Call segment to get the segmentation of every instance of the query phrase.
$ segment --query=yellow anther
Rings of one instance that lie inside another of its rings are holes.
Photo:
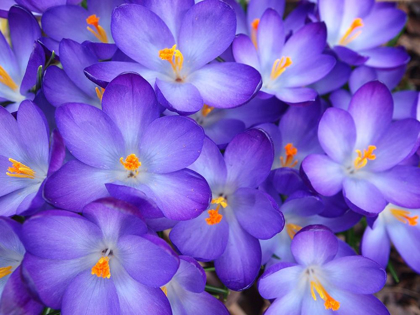
[[[0,267],[0,279],[12,273],[12,266],[8,266],[6,267]]]
[[[219,204],[224,208],[226,208],[228,205],[226,199],[223,197],[219,197],[215,199],[212,199],[211,203],[214,204]]]
[[[286,158],[285,160],[283,156],[280,156],[280,162],[282,167],[288,167],[292,168],[297,165],[298,161],[299,160],[294,160],[295,155],[297,155],[298,150],[290,143],[288,143],[284,148],[286,152]]]
[[[330,309],[334,311],[337,311],[340,307],[340,303],[331,297],[325,289],[317,279],[316,281],[312,281],[310,282],[311,288],[311,293],[314,300],[316,301],[317,299],[315,292],[316,291],[320,297],[321,299],[325,301],[324,305],[326,310]]]
[[[97,96],[100,101],[102,101],[103,94],[105,90],[104,88],[100,87],[95,87],[95,91]]]
[[[376,155],[372,153],[375,149],[376,151],[376,146],[372,145],[368,145],[368,150],[364,150],[363,155],[362,152],[360,150],[356,150],[356,153],[359,155],[355,158],[354,162],[354,166],[356,170],[360,169],[367,165],[368,160],[374,160],[376,159]]]
[[[410,216],[410,211],[404,210],[394,209],[392,209],[390,210],[392,214],[396,219],[405,224],[407,224],[411,226],[415,226],[418,224],[417,219],[418,221],[418,216]]]
[[[251,23],[251,39],[255,47],[258,48],[257,39],[257,34],[258,28],[260,21],[260,19],[254,19]]]
[[[109,263],[110,258],[107,256],[103,257],[101,257],[96,264],[92,267],[91,272],[92,275],[96,275],[97,277],[108,278],[108,280],[111,276],[110,270]]]
[[[162,60],[166,60],[167,61],[171,64],[172,68],[175,73],[177,77],[177,81],[182,81],[182,79],[180,73],[182,69],[184,59],[182,53],[178,50],[176,48],[176,44],[170,48],[166,48],[159,51],[159,56]]]
[[[126,170],[135,171],[141,166],[141,163],[138,158],[135,154],[131,154],[126,157],[125,162],[122,156],[120,159],[120,162],[124,167]]]
[[[364,26],[363,21],[361,18],[357,18],[355,19],[354,19],[351,25],[347,30],[340,40],[339,43],[339,45],[345,46],[347,45],[358,37],[362,32],[361,30],[358,31],[353,34],[353,33],[355,30]]]
[[[35,171],[34,171],[29,167],[11,158],[9,158],[9,160],[12,164],[12,166],[7,169],[6,175],[11,176],[9,177],[26,178],[34,179],[35,177]]]
[[[273,64],[271,74],[270,76],[271,80],[274,80],[278,78],[288,67],[292,65],[292,61],[290,57],[281,57],[281,59],[276,59]]]
[[[86,20],[87,24],[90,25],[94,26],[95,30],[88,26],[87,29],[100,41],[104,43],[108,43],[108,40],[107,35],[105,31],[102,26],[99,25],[99,19],[101,19],[94,14],[92,15],[90,15]]]
[[[17,90],[18,88],[18,86],[13,80],[4,68],[0,66],[0,82],[8,87],[13,90]]]
[[[167,290],[166,286],[162,286],[161,289],[164,293],[167,297]]]
[[[295,224],[289,223],[287,224],[286,225],[286,230],[290,238],[293,239],[297,232],[298,232],[303,228],[300,226]]]
[[[209,114],[214,110],[214,107],[204,104],[202,110],[201,109],[202,116],[206,117]]]

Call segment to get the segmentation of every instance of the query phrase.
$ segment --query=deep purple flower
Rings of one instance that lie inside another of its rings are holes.
[[[30,90],[36,85],[38,67],[45,64],[45,55],[41,46],[35,42],[41,35],[41,31],[37,21],[33,15],[27,10],[17,6],[13,6],[9,11],[8,16],[12,49],[8,44],[3,34],[0,34],[0,102],[6,101],[12,103],[7,106],[8,111],[15,112],[18,108],[21,102],[26,99],[33,100],[35,95]]]
[[[169,283],[168,283],[162,288],[166,293],[170,303],[173,315],[194,315],[198,314],[207,315],[228,315],[229,313],[226,308],[221,302],[205,291],[206,275],[202,267],[193,259],[187,256],[180,256],[180,264],[176,273]]]
[[[320,20],[326,23],[328,31],[328,36],[327,41],[329,45],[342,60],[352,65],[365,65],[377,68],[385,68],[390,69],[408,63],[409,57],[404,48],[384,47],[383,45],[396,36],[402,29],[406,22],[406,14],[402,11],[391,6],[377,3],[373,0],[318,0]]]
[[[361,249],[363,256],[370,258],[378,263],[381,267],[385,268],[388,262],[392,242],[399,253],[406,263],[414,270],[420,274],[420,247],[418,243],[420,239],[420,227],[418,224],[418,220],[420,213],[420,209],[408,209],[392,204],[388,204],[384,210],[379,215],[371,227],[367,227],[363,236],[361,245]]]
[[[215,266],[218,276],[226,286],[234,290],[241,290],[251,285],[257,275],[261,265],[261,251],[258,239],[269,239],[283,228],[284,220],[275,203],[265,192],[256,189],[265,179],[269,174],[273,158],[273,151],[270,139],[262,130],[251,129],[236,136],[228,145],[223,157],[218,148],[212,141],[206,138],[204,144],[202,154],[191,167],[205,177],[211,187],[213,200],[208,210],[195,219],[178,223],[171,231],[170,238],[172,242],[182,254],[188,255],[203,261],[215,260]]]
[[[310,184],[319,194],[326,196],[333,196],[342,190],[346,201],[351,209],[362,214],[375,215],[382,211],[389,202],[402,206],[411,208],[420,207],[420,169],[414,167],[397,165],[414,154],[417,149],[420,126],[419,122],[413,119],[406,119],[392,122],[393,102],[389,90],[380,82],[374,81],[366,84],[357,91],[352,98],[348,111],[335,108],[328,108],[320,120],[318,131],[318,136],[321,146],[327,155],[311,154],[302,163],[302,169]]]
[[[204,104],[218,108],[230,108],[245,104],[258,90],[262,81],[259,73],[251,67],[231,62],[210,63],[227,49],[234,39],[236,25],[235,14],[230,6],[220,0],[207,0],[194,5],[192,1],[145,1],[145,6],[133,4],[121,5],[113,13],[111,28],[117,47],[139,64],[127,62],[105,62],[87,68],[86,71],[91,79],[105,88],[108,81],[125,70],[136,71],[149,81],[155,88],[159,102],[170,110],[188,114],[196,112],[202,108]]]
[[[102,102],[103,111],[87,104],[70,103],[60,106],[56,112],[57,125],[69,150],[77,159],[67,163],[47,181],[45,188],[45,197],[56,206],[78,212],[84,205],[98,198],[109,196],[106,185],[110,183],[132,187],[141,191],[156,204],[169,219],[184,220],[198,216],[208,205],[210,198],[210,192],[207,182],[198,174],[185,168],[191,164],[198,158],[203,144],[204,132],[193,120],[179,116],[159,117],[159,109],[153,89],[144,79],[136,74],[125,74],[118,77],[109,84],[103,95]]]
[[[43,307],[40,303],[32,298],[21,276],[21,263],[25,253],[25,249],[20,240],[21,234],[21,225],[14,221],[6,217],[0,217],[0,314],[33,315],[37,315],[42,311]]]
[[[291,251],[297,263],[281,262],[267,269],[259,281],[258,287],[261,295],[267,299],[275,299],[273,303],[264,314],[313,315],[332,314],[336,312],[340,314],[389,314],[386,307],[372,294],[379,291],[384,286],[386,279],[386,272],[375,262],[367,258],[353,255],[342,257],[337,257],[339,246],[338,238],[328,229],[319,225],[304,228],[294,236],[291,246]]]
[[[26,271],[41,300],[49,307],[61,310],[62,314],[78,314],[82,313],[95,314],[170,314],[170,305],[160,287],[169,281],[175,273],[179,264],[179,259],[167,244],[160,238],[147,234],[146,224],[138,215],[136,209],[123,202],[113,199],[103,199],[87,205],[83,210],[83,216],[68,211],[52,210],[43,212],[30,218],[23,226],[23,240],[27,253],[23,262],[23,267]]]
[[[0,207],[1,215],[10,216],[17,214],[21,214],[27,211],[37,211],[44,203],[42,196],[42,190],[46,177],[51,174],[60,167],[63,161],[65,150],[61,137],[57,132],[53,133],[51,148],[49,148],[50,136],[45,119],[38,107],[33,103],[29,101],[24,101],[21,105],[17,113],[17,120],[9,113],[4,108],[0,107],[0,126],[1,130],[0,137],[0,181],[2,184],[0,190]]]
[[[301,28],[286,41],[283,21],[276,11],[267,9],[258,24],[258,31],[254,41],[249,37],[243,34],[236,37],[233,43],[233,53],[236,61],[252,66],[260,72],[263,80],[262,92],[269,95],[274,95],[279,99],[288,103],[300,103],[310,101],[314,101],[317,95],[316,91],[306,86],[315,82],[326,76],[335,65],[335,58],[329,55],[323,54],[326,44],[326,29],[324,23],[311,23]]]

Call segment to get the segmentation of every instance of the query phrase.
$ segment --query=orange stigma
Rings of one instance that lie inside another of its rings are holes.
[[[273,64],[271,74],[270,76],[271,80],[274,80],[278,78],[288,67],[292,65],[292,61],[290,57],[281,57],[281,59],[276,59]]]
[[[394,215],[396,219],[405,224],[407,224],[411,226],[415,226],[418,224],[417,219],[418,221],[418,216],[411,216],[410,218],[410,212],[406,210],[391,209],[390,212],[391,210],[392,215]]]
[[[220,210],[220,206],[223,206],[221,207],[226,208],[228,205],[226,199],[223,197],[219,197],[217,198],[212,200],[211,203],[212,204],[217,204],[217,205],[216,209],[212,209],[208,211],[209,216],[210,217],[205,219],[208,225],[214,225],[220,223],[223,217],[218,211]]]
[[[286,225],[286,230],[290,238],[293,239],[297,232],[299,232],[302,228],[301,226],[289,223],[287,224]]]
[[[8,266],[6,267],[0,267],[0,279],[12,273],[12,266]]]
[[[108,278],[108,280],[111,276],[109,264],[109,259],[111,259],[107,256],[103,257],[101,257],[96,264],[92,267],[91,272],[92,275],[96,275],[97,277]]]
[[[362,156],[362,152],[360,150],[356,150],[356,151],[358,155],[355,159],[354,162],[354,166],[356,170],[363,168],[367,164],[368,160],[375,160],[377,155],[373,154],[374,149],[375,150],[376,150],[376,146],[372,145],[368,145],[368,150],[364,150],[363,154]]]
[[[184,59],[182,53],[178,50],[176,48],[176,44],[170,48],[166,48],[159,51],[159,57],[163,60],[164,60],[168,61],[171,65],[173,70],[177,77],[176,81],[182,81],[182,79],[180,75],[180,73],[182,69]]]
[[[204,104],[202,110],[201,109],[202,116],[206,117],[209,114],[214,110],[214,107]]]
[[[13,80],[4,68],[0,66],[0,82],[8,87],[13,90],[17,90],[18,86]]]
[[[162,286],[161,289],[164,293],[167,297],[167,290],[166,286]]]
[[[131,154],[126,157],[125,162],[122,156],[120,159],[120,162],[124,167],[126,170],[131,171],[135,171],[135,175],[138,175],[139,172],[138,169],[141,165],[141,163],[138,158],[135,154]]]
[[[102,101],[103,94],[105,90],[104,88],[100,87],[95,87],[95,91],[97,96],[100,101]]]
[[[260,21],[260,19],[254,19],[252,23],[251,24],[251,39],[255,47],[258,48],[257,41],[257,34],[258,28]]]
[[[91,25],[96,29],[94,30],[88,26],[87,29],[88,30],[100,41],[104,43],[108,43],[108,39],[105,31],[102,26],[99,25],[99,19],[101,19],[94,14],[92,15],[91,15],[86,19],[86,23],[89,25]]]
[[[345,46],[347,45],[358,37],[362,32],[361,30],[356,31],[358,32],[353,33],[355,30],[364,26],[363,21],[361,18],[358,18],[354,19],[351,25],[347,30],[339,42],[339,45]]]
[[[328,293],[318,280],[314,281],[310,281],[311,288],[311,293],[314,300],[316,301],[317,299],[315,292],[316,291],[320,297],[322,299],[325,301],[324,305],[326,310],[330,309],[334,311],[337,311],[340,307],[340,303],[330,296]]]
[[[283,167],[288,167],[292,168],[296,166],[298,162],[298,160],[294,160],[294,158],[298,151],[297,148],[293,147],[293,144],[289,143],[288,143],[284,148],[286,152],[286,158],[285,160],[283,156],[280,156],[280,160],[282,168]]]
[[[23,178],[27,178],[34,179],[35,177],[35,171],[34,171],[29,167],[13,159],[9,158],[9,160],[12,164],[12,166],[7,169],[6,175],[7,175],[11,177]]]

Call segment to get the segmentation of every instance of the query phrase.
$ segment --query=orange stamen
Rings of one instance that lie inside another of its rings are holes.
[[[184,59],[182,53],[178,50],[176,48],[176,44],[170,48],[166,48],[159,51],[159,56],[162,60],[166,60],[167,61],[171,64],[172,68],[175,73],[177,77],[177,81],[182,81],[182,79],[180,75],[180,73],[182,69]]]
[[[311,288],[311,292],[312,296],[315,301],[317,300],[315,292],[316,291],[320,297],[322,299],[325,301],[324,305],[326,310],[330,309],[334,311],[337,311],[340,307],[340,303],[330,296],[328,293],[318,280],[314,281],[310,281]]]
[[[105,90],[104,88],[100,87],[95,87],[95,91],[97,96],[100,101],[102,101],[103,94]]]
[[[111,259],[107,256],[103,257],[101,257],[96,264],[92,267],[91,272],[92,275],[96,275],[97,277],[108,278],[108,280],[111,276],[109,264],[109,259]]]
[[[258,28],[260,21],[260,19],[254,19],[252,23],[251,21],[251,39],[255,47],[258,48],[257,41],[257,34]]]
[[[217,204],[217,205],[216,209],[212,209],[208,211],[209,216],[210,217],[205,219],[208,225],[214,225],[220,223],[223,217],[218,211],[220,210],[220,206],[223,206],[221,207],[226,208],[228,205],[226,199],[223,197],[219,197],[217,198],[212,200],[211,203],[212,204]]]
[[[120,162],[124,167],[127,170],[131,171],[135,171],[135,172],[137,176],[139,172],[138,169],[141,165],[141,163],[138,158],[135,154],[131,154],[126,157],[125,162],[122,156],[120,159]]]
[[[292,61],[290,57],[281,57],[281,59],[276,59],[273,64],[271,74],[270,76],[271,80],[274,80],[278,78],[288,67],[292,65]]]
[[[206,117],[209,114],[214,110],[214,107],[204,104],[202,110],[201,109],[202,116]]]
[[[9,161],[12,162],[12,166],[7,169],[6,175],[7,175],[11,177],[23,178],[27,178],[34,179],[35,177],[35,171],[34,171],[29,167],[9,157]]]
[[[418,221],[418,216],[411,216],[410,218],[410,212],[406,210],[391,209],[390,212],[391,210],[392,215],[394,215],[396,219],[405,224],[407,224],[411,226],[415,226],[418,224],[417,219]]]
[[[100,41],[104,43],[108,43],[108,40],[107,35],[104,29],[99,24],[99,19],[101,19],[94,14],[92,15],[90,15],[86,20],[87,24],[90,25],[94,26],[95,30],[88,26],[87,29]]]
[[[293,144],[289,143],[283,148],[285,148],[286,154],[286,158],[285,160],[283,156],[280,156],[280,160],[282,168],[283,167],[288,167],[292,168],[297,165],[298,161],[299,160],[294,160],[294,158],[298,151],[297,148],[293,147]]]
[[[358,155],[355,159],[354,162],[354,166],[356,170],[357,170],[364,167],[367,164],[368,160],[375,160],[377,155],[373,154],[374,149],[375,150],[376,150],[376,146],[372,145],[368,145],[368,150],[364,150],[363,154],[362,156],[362,152],[360,150],[356,150],[356,151]]]
[[[167,290],[166,286],[162,286],[161,289],[164,293],[167,297]]]
[[[0,66],[0,83],[1,83],[7,86],[11,89],[13,90],[17,90],[18,86],[13,80],[4,68]]]
[[[5,267],[1,267],[0,270],[0,279],[12,273],[12,266],[9,266]]]
[[[362,32],[361,30],[357,31],[354,35],[353,33],[355,30],[364,26],[363,21],[361,18],[358,18],[354,19],[351,25],[347,30],[339,42],[339,45],[345,46],[347,45],[358,37]]]
[[[286,230],[290,238],[293,239],[297,232],[299,232],[302,228],[301,226],[289,223],[287,224],[286,225]]]

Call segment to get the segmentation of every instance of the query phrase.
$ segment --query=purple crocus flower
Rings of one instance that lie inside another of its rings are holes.
[[[366,228],[361,245],[361,249],[363,256],[370,258],[378,263],[381,267],[385,268],[388,262],[392,242],[399,253],[406,263],[414,270],[420,274],[420,247],[417,245],[420,238],[420,231],[418,223],[418,219],[420,214],[420,209],[411,209],[405,208],[392,204],[388,204],[382,212],[378,216],[372,226]]]
[[[123,202],[113,199],[102,199],[86,206],[83,210],[83,216],[68,211],[56,210],[45,211],[30,218],[23,226],[23,240],[27,253],[23,262],[23,267],[27,273],[29,281],[38,293],[41,300],[49,307],[61,310],[62,314],[171,314],[169,303],[160,287],[169,281],[178,269],[179,259],[169,246],[160,238],[147,234],[147,227],[134,208]]]
[[[325,196],[333,196],[342,190],[346,201],[351,209],[362,214],[373,216],[381,212],[389,202],[402,206],[411,208],[420,207],[420,171],[417,167],[397,165],[413,154],[417,150],[420,127],[419,122],[413,119],[406,119],[392,122],[393,103],[391,94],[384,84],[374,81],[366,84],[357,91],[352,98],[348,111],[335,108],[328,108],[320,120],[318,131],[318,136],[321,146],[327,155],[311,154],[302,163],[302,169],[308,181],[315,191]]]
[[[236,37],[233,43],[233,53],[236,61],[252,66],[260,72],[263,80],[261,91],[266,95],[274,95],[279,99],[287,103],[300,103],[310,101],[314,101],[317,96],[317,91],[304,86],[314,83],[327,75],[335,65],[335,57],[323,54],[326,44],[326,28],[324,23],[313,23],[303,26],[286,41],[283,21],[277,12],[271,9],[267,9],[258,24],[258,31],[254,41],[249,37],[242,34]]]
[[[385,68],[389,69],[397,67],[407,63],[410,57],[403,48],[385,47],[382,46],[397,35],[402,29],[406,22],[406,14],[402,11],[391,6],[377,3],[373,0],[367,0],[363,1],[355,0],[318,0],[318,4],[320,20],[326,23],[328,31],[328,35],[327,42],[340,59],[352,65],[365,65],[377,68]]]
[[[144,79],[136,74],[125,74],[118,77],[109,84],[102,98],[102,111],[90,105],[78,103],[70,103],[60,106],[56,112],[57,125],[69,150],[77,159],[67,163],[47,181],[45,188],[45,198],[58,207],[78,212],[84,205],[98,198],[109,196],[106,185],[111,183],[137,188],[155,203],[168,218],[176,220],[186,220],[197,216],[207,208],[210,198],[210,190],[205,180],[195,172],[185,169],[198,158],[203,144],[204,132],[193,120],[179,116],[159,117],[159,109],[153,89]]]
[[[20,240],[21,234],[21,225],[14,221],[6,217],[0,217],[0,314],[33,315],[38,315],[42,311],[43,307],[40,303],[32,298],[21,276],[21,263],[25,253],[25,249]]]
[[[187,256],[180,256],[180,265],[174,277],[162,288],[167,295],[170,303],[173,315],[194,315],[198,314],[209,315],[228,315],[229,313],[226,308],[221,302],[205,291],[206,275],[202,267],[193,259]]]
[[[255,189],[263,182],[270,172],[273,156],[273,151],[270,139],[262,130],[251,129],[238,135],[228,144],[223,158],[218,148],[212,141],[206,138],[204,144],[202,154],[191,167],[206,178],[211,188],[213,198],[209,209],[195,219],[178,223],[172,230],[169,235],[172,242],[181,253],[203,261],[215,260],[215,266],[218,276],[227,287],[236,290],[241,290],[251,285],[258,274],[261,264],[261,250],[258,240],[271,238],[283,228],[284,220],[275,203],[265,192]]]
[[[306,227],[296,234],[291,245],[291,251],[297,263],[281,262],[267,269],[260,279],[258,285],[259,292],[265,299],[275,299],[265,314],[311,315],[332,314],[389,314],[386,307],[372,294],[381,290],[386,281],[386,272],[375,262],[367,258],[353,255],[344,257],[337,257],[339,246],[338,238],[328,228],[318,225]]]
[[[116,48],[110,29],[112,12],[115,7],[124,2],[123,0],[87,0],[87,10],[80,6],[71,4],[55,6],[47,10],[42,17],[42,26],[44,31],[49,37],[42,39],[43,43],[51,50],[55,50],[55,52],[61,54],[58,45],[61,40],[65,38],[73,40],[79,43],[89,41],[88,45],[92,48],[99,59],[110,59],[115,52]]]
[[[12,49],[8,44],[3,34],[0,34],[0,102],[6,101],[11,103],[7,107],[8,111],[15,112],[18,108],[21,102],[26,99],[33,100],[35,94],[30,91],[36,84],[38,67],[45,64],[45,55],[41,46],[35,42],[41,35],[41,31],[37,21],[33,15],[25,9],[14,5],[9,11],[8,16]]]
[[[55,6],[69,4],[75,4],[73,5],[79,4],[82,0],[3,0],[0,4],[0,18],[7,18],[7,14],[9,10],[13,5],[18,4],[24,7],[32,12],[38,13],[42,13],[49,8]]]
[[[65,103],[83,103],[92,105],[101,109],[101,100],[103,92],[103,88],[98,87],[84,76],[84,68],[97,62],[99,60],[90,49],[86,46],[69,39],[63,39],[60,43],[60,61],[63,69],[56,66],[52,66],[48,67],[45,73],[42,87],[46,98],[53,106],[57,107]]]
[[[145,1],[145,6],[134,4],[120,5],[113,13],[111,29],[117,46],[128,56],[138,63],[116,62],[107,62],[89,67],[86,70],[91,79],[105,88],[108,81],[120,73],[129,69],[138,72],[154,86],[159,102],[167,108],[180,113],[189,114],[196,112],[206,105],[218,108],[231,108],[244,104],[258,91],[262,78],[256,70],[248,66],[230,62],[210,63],[227,49],[234,39],[236,25],[235,14],[231,7],[222,1],[216,0],[207,0],[196,4],[191,1]]]
[[[52,137],[51,150],[49,147],[49,140],[50,136],[45,118],[35,104],[29,101],[24,101],[21,105],[17,113],[17,120],[1,106],[0,109],[0,126],[1,130],[0,137],[0,181],[2,184],[0,190],[0,207],[1,215],[10,216],[17,214],[28,214],[28,212],[36,211],[45,203],[42,197],[42,193],[44,182],[47,176],[51,174],[60,167],[63,161],[65,153],[64,145],[60,135],[55,131]]]

